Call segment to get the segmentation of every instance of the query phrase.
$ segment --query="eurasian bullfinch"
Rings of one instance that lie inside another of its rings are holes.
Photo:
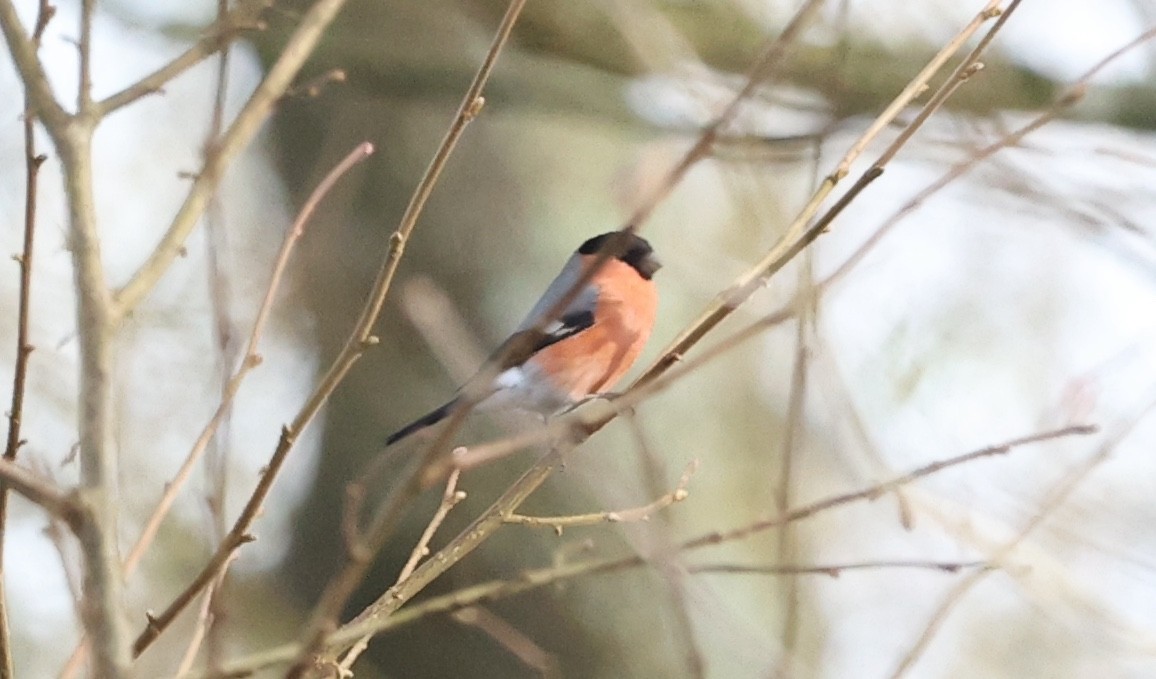
[[[531,353],[523,363],[503,369],[480,396],[477,405],[481,409],[520,409],[548,416],[612,388],[639,357],[655,322],[658,297],[652,277],[661,266],[647,240],[629,232],[620,254],[605,261],[590,280],[530,347]],[[618,232],[610,232],[588,239],[576,251],[512,335],[494,353],[501,357],[510,343],[532,330],[578,281]],[[462,390],[457,397],[387,437],[388,446],[447,417],[462,403]]]

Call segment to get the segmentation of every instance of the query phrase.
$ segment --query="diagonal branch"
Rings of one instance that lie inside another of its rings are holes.
[[[744,301],[773,274],[781,269],[819,236],[854,195],[842,197],[815,225],[807,226],[823,201],[846,172],[846,167],[866,145],[864,139],[878,133],[884,126],[876,121],[844,157],[836,170],[828,176],[782,241],[728,291],[665,352],[662,358],[636,381],[627,396],[655,380],[681,359],[684,352],[696,343]],[[555,471],[570,446],[557,446],[528,470],[465,531],[452,541],[441,553],[445,558],[428,561],[407,581],[387,591],[356,618],[357,622],[387,617],[436,578],[475,549],[499,528],[507,517]],[[925,83],[932,77],[983,23],[999,14],[993,10],[998,3],[993,0],[926,66],[878,119],[889,122],[921,92]],[[575,429],[570,432],[576,443],[596,432],[613,418],[613,413],[591,422],[567,421]],[[615,404],[617,412],[628,405]],[[915,125],[925,119],[917,117]]]
[[[639,554],[626,557],[597,559],[528,571],[511,580],[493,581],[472,586],[447,594],[430,598],[389,615],[367,616],[347,624],[331,635],[327,642],[331,651],[350,644],[367,634],[376,634],[401,627],[434,614],[451,612],[466,607],[518,594],[568,579],[646,565],[648,560]],[[1021,437],[949,458],[938,460],[882,482],[854,491],[828,497],[788,511],[773,519],[760,521],[725,532],[712,532],[687,540],[675,546],[680,550],[689,551],[737,540],[784,525],[810,518],[825,511],[857,502],[870,501],[897,488],[949,469],[985,458],[1006,454],[1018,447],[1074,436],[1089,435],[1099,430],[1093,426],[1072,426]],[[301,644],[291,643],[229,662],[220,672],[209,675],[217,679],[251,676],[256,670],[288,662],[300,653]],[[946,564],[934,566],[949,573],[955,568],[972,568],[972,563]],[[830,575],[833,568],[855,568],[851,565],[819,566],[813,573]],[[401,596],[405,582],[399,582],[388,594]],[[433,562],[428,560],[412,574],[416,577]],[[778,567],[781,572],[802,572],[799,567]]]
[[[953,57],[984,23],[999,14],[998,0],[992,0],[946,45],[942,48],[875,120],[846,153],[835,169],[822,182],[776,246],[727,290],[720,294],[706,310],[664,350],[661,356],[635,383],[642,384],[656,377],[676,363],[707,334],[733,312],[789,260],[809,236],[813,241],[822,231],[813,231],[808,235],[807,227],[836,186],[847,175],[850,166],[862,153],[873,139],[922,93],[930,79]],[[855,194],[851,193],[840,200],[828,213],[833,217]],[[909,126],[914,131],[925,120],[926,116],[915,119]],[[923,110],[933,111],[941,102],[933,99]],[[880,160],[885,162],[890,157],[885,155]],[[905,142],[909,134],[899,138]]]
[[[96,118],[101,118],[150,94],[161,92],[164,85],[222,49],[244,31],[261,27],[257,18],[271,4],[270,0],[241,0],[226,16],[205,30],[203,36],[182,54],[147,76],[100,101],[92,102],[92,111]]]
[[[285,238],[273,269],[270,282],[249,338],[242,363],[229,381],[221,404],[198,438],[179,471],[153,512],[125,562],[125,571],[130,573],[151,543],[176,495],[176,489],[183,485],[229,408],[243,380],[262,361],[257,349],[291,253],[319,202],[349,169],[374,151],[372,144],[362,142],[329,172],[306,201]],[[214,582],[239,548],[253,539],[247,532],[258,515],[278,473],[299,433],[323,404],[323,400],[302,411],[291,426],[284,429],[276,450],[240,515],[217,549],[192,583],[159,615],[150,616],[148,627],[138,636],[134,645],[134,654],[138,655],[154,641],[197,596],[204,589]]]
[[[34,112],[41,119],[54,137],[67,125],[70,116],[57,101],[52,91],[50,82],[37,53],[36,43],[28,34],[21,23],[11,0],[0,0],[0,26]]]
[[[75,532],[83,520],[83,509],[75,496],[60,489],[54,483],[27,469],[11,461],[0,458],[0,477],[7,486],[35,504],[37,504],[54,517],[61,520]]]
[[[231,161],[250,143],[313,51],[325,30],[345,4],[345,0],[318,0],[306,13],[267,75],[251,96],[233,122],[213,147],[207,151],[204,164],[193,183],[185,200],[156,248],[130,279],[114,296],[116,313],[122,317],[131,312],[152,289],[182,250],[186,240],[201,218]]]
[[[499,57],[511,34],[527,0],[511,0],[484,57],[431,161],[411,197],[397,230],[391,236],[390,247],[355,330],[345,348],[323,383],[340,381],[360,355],[372,337],[370,331],[382,309],[408,240],[454,149],[469,123],[480,113],[485,102],[483,93]],[[349,558],[336,576],[329,581],[305,628],[303,653],[288,674],[292,677],[300,676],[305,669],[309,654],[320,647],[329,631],[338,624],[337,618],[370,567],[371,558]],[[371,555],[379,551],[408,503],[408,499],[420,492],[422,479],[419,471],[429,463],[447,441],[462,416],[463,409],[456,414],[400,481],[396,490],[372,519],[362,541],[365,554]]]

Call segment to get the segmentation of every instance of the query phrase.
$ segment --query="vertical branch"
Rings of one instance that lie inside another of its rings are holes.
[[[23,132],[25,152],[25,202],[23,244],[21,254],[15,257],[20,269],[16,354],[7,439],[3,455],[6,461],[14,461],[22,444],[21,435],[22,416],[25,396],[28,361],[33,348],[29,338],[29,319],[38,179],[40,168],[47,157],[37,153],[35,141],[35,117],[30,99],[26,94],[23,121]],[[12,679],[16,674],[11,650],[9,620],[3,573],[3,564],[8,505],[8,484],[0,480],[0,679]],[[43,33],[55,9],[45,0],[40,0],[32,40],[33,47],[38,50]]]
[[[322,35],[345,4],[345,0],[317,0],[307,11],[264,79],[212,149],[181,206],[155,249],[129,280],[114,296],[116,312],[122,316],[129,313],[152,289],[183,249],[187,238],[201,219],[229,164],[254,138],[317,45]]]
[[[204,459],[206,477],[209,481],[207,501],[212,532],[212,544],[219,544],[227,533],[226,506],[232,403],[229,397],[231,376],[237,352],[230,312],[231,292],[222,261],[228,246],[219,199],[214,196],[207,211],[205,222],[209,293],[219,357],[221,400],[226,406],[220,426]],[[219,580],[206,591],[202,619],[208,667],[218,666],[221,655],[221,631],[226,620],[227,569],[223,569]],[[231,44],[225,44],[220,51],[217,61],[216,85],[211,110],[210,124],[203,147],[206,161],[223,130],[225,102],[228,91],[228,73]],[[217,0],[217,24],[223,24],[228,16],[230,0]],[[190,644],[191,657],[195,657],[195,645]]]
[[[81,6],[80,35],[78,46],[79,56],[79,70],[77,100],[77,112],[82,115],[87,115],[91,112],[93,103],[91,95],[92,88],[91,73],[91,45],[92,23],[96,0],[82,0]]]
[[[69,205],[69,247],[72,256],[77,297],[77,334],[80,350],[79,428],[81,481],[80,493],[93,518],[78,535],[86,560],[83,606],[85,626],[91,638],[97,677],[121,677],[127,672],[129,658],[125,624],[121,609],[122,578],[117,545],[117,454],[113,442],[113,388],[115,319],[110,291],[105,282],[96,218],[92,179],[92,122],[77,118],[69,125],[57,147],[62,162]]]
[[[774,510],[784,515],[793,505],[793,492],[795,460],[805,429],[804,422],[810,352],[808,346],[808,332],[816,310],[817,298],[813,278],[812,258],[809,251],[804,253],[799,275],[800,292],[797,298],[796,342],[787,409],[787,425],[783,440]],[[785,657],[789,659],[798,644],[798,578],[789,574],[782,579],[784,602],[782,640]],[[793,525],[788,524],[781,527],[777,534],[777,559],[784,563],[797,563],[797,532]]]

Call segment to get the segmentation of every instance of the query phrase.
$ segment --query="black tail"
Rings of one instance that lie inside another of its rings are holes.
[[[386,446],[389,446],[416,432],[438,423],[450,414],[457,404],[458,399],[454,399],[402,428],[389,436],[386,440]]]

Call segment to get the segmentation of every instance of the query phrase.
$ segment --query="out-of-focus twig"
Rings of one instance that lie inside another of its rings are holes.
[[[565,580],[645,565],[647,560],[638,554],[623,558],[592,559],[524,572],[514,579],[482,583],[445,595],[430,598],[386,616],[367,617],[344,626],[327,638],[331,649],[343,648],[365,635],[395,629],[431,615],[448,612],[525,592]],[[872,500],[896,488],[948,469],[984,458],[1005,454],[1018,447],[1074,436],[1089,435],[1099,430],[1095,426],[1078,425],[1021,437],[919,467],[906,473],[856,491],[831,496],[800,507],[772,519],[758,521],[727,531],[712,532],[685,541],[676,546],[680,550],[692,550],[737,540],[789,523],[804,520],[831,509],[853,503]],[[257,670],[286,663],[300,655],[301,643],[291,643],[226,663],[219,673],[205,676],[217,679],[249,676]],[[829,571],[816,572],[829,575]]]
[[[148,95],[161,92],[166,84],[225,47],[245,31],[262,29],[265,25],[258,19],[271,0],[239,0],[230,12],[215,23],[202,31],[202,36],[191,46],[171,61],[134,83],[100,101],[92,102],[92,112],[97,117],[103,117]]]
[[[206,155],[206,159],[196,176],[183,203],[157,246],[124,286],[114,294],[115,312],[122,317],[131,312],[149,292],[182,250],[187,238],[201,218],[230,163],[253,139],[316,46],[324,32],[345,4],[345,0],[316,0],[303,17],[265,77],[229,126]]]
[[[269,283],[249,337],[241,364],[228,383],[221,403],[197,439],[174,479],[170,482],[124,564],[125,572],[132,572],[155,537],[163,520],[230,407],[232,402],[244,379],[263,360],[257,350],[294,248],[317,207],[336,182],[355,165],[374,152],[373,144],[362,142],[326,175],[307,199],[285,238],[273,268]],[[150,618],[149,626],[138,636],[134,646],[134,654],[139,655],[175,618],[227,565],[233,552],[252,539],[247,532],[259,512],[293,440],[284,433],[277,453],[262,475],[254,492],[231,529],[201,572],[187,588],[160,614]]]
[[[471,606],[456,610],[452,615],[455,622],[476,628],[496,642],[543,679],[560,679],[560,673],[556,657],[544,650],[527,635],[485,607]]]
[[[451,510],[466,497],[466,492],[456,490],[460,472],[456,470],[448,479],[438,508],[424,530],[410,556],[400,572],[397,581],[402,581],[408,578],[422,558],[428,555],[430,541]],[[372,635],[366,635],[360,639],[346,654],[339,664],[339,676],[351,676],[351,669],[354,662],[367,648]]]
[[[1130,419],[1119,426],[1101,443],[1096,452],[1073,468],[1051,488],[1030,518],[1015,536],[988,556],[988,562],[997,568],[1041,525],[1062,505],[1093,471],[1109,459],[1120,445],[1135,429],[1139,424],[1156,410],[1156,397],[1150,395],[1145,403]],[[890,679],[899,679],[907,674],[927,649],[956,605],[978,584],[990,573],[989,568],[973,573],[953,586],[942,599],[915,641],[901,659]]]
[[[511,0],[486,53],[443,138],[410,199],[397,229],[390,238],[390,246],[356,326],[345,347],[318,389],[319,405],[332,391],[368,346],[377,340],[370,333],[389,292],[406,245],[452,153],[469,123],[479,115],[485,102],[483,90],[525,4],[525,0]],[[349,554],[345,564],[326,586],[304,632],[303,653],[290,671],[289,676],[301,676],[309,662],[309,655],[321,646],[324,638],[336,624],[336,618],[370,567],[370,557],[380,549],[413,496],[421,490],[420,470],[443,445],[451,430],[447,428],[425,451],[372,518],[361,542],[365,554]]]

